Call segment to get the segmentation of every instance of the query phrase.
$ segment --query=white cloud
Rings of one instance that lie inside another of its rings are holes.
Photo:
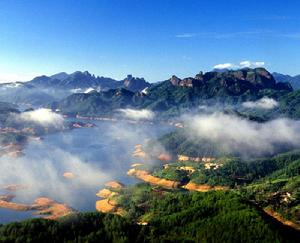
[[[24,112],[19,115],[19,118],[22,120],[36,123],[43,126],[47,126],[62,127],[63,125],[64,119],[62,115],[56,113],[51,111],[50,109],[41,108],[39,109],[38,109],[31,111]]]
[[[248,68],[252,68],[263,67],[265,64],[265,62],[261,61],[251,62],[253,61],[246,60],[244,61],[242,61],[238,64],[230,63],[226,63],[218,64],[213,67],[215,69],[233,69]]]
[[[278,102],[275,100],[271,98],[267,97],[264,97],[256,101],[251,101],[245,102],[241,105],[247,108],[251,108],[266,109],[273,109],[278,106]]]
[[[231,63],[224,63],[222,64],[218,64],[214,66],[214,69],[232,69],[236,67],[237,66]]]
[[[247,68],[245,67],[252,68],[263,67],[265,64],[266,63],[261,61],[253,62],[247,60],[245,61],[240,62],[239,67],[242,68]]]
[[[146,109],[139,110],[133,109],[119,109],[120,112],[122,112],[124,117],[129,119],[136,120],[151,120],[153,119],[155,115],[154,112],[151,111]]]
[[[85,93],[89,93],[93,91],[97,91],[95,89],[90,87],[90,88],[87,89],[83,92]]]
[[[298,121],[287,119],[278,119],[263,123],[259,123],[231,115],[227,115],[222,113],[212,113],[214,114],[207,115],[187,116],[184,118],[188,134],[191,139],[202,138],[217,144],[224,150],[226,151],[244,156],[249,156],[256,155],[260,156],[266,154],[273,153],[284,147],[288,146],[292,148],[296,147],[300,145],[300,121]]]

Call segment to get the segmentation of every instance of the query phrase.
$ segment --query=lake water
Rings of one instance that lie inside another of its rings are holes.
[[[92,121],[97,127],[89,128],[83,128],[47,135],[42,141],[30,142],[24,151],[25,156],[21,158],[15,159],[4,157],[0,158],[0,162],[3,168],[0,177],[1,186],[9,184],[21,184],[29,187],[26,189],[11,193],[17,195],[13,201],[31,204],[36,198],[44,196],[67,204],[79,211],[94,211],[97,198],[95,195],[99,190],[103,188],[104,183],[111,180],[117,180],[125,184],[137,183],[135,179],[128,177],[126,173],[132,163],[141,162],[137,159],[132,157],[132,153],[136,144],[143,144],[149,139],[156,138],[171,130],[173,128],[164,125],[147,123],[141,124],[134,124],[124,121],[115,122],[107,121]],[[32,217],[31,212],[20,212],[4,209],[0,209],[0,223],[5,223],[30,217]],[[75,174],[76,178],[72,179],[67,179],[63,177],[63,172],[71,172]],[[4,190],[0,190],[0,194],[6,193]]]

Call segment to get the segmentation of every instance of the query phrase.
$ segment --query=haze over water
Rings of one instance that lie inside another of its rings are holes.
[[[135,124],[124,121],[115,122],[107,121],[92,121],[97,127],[76,129],[66,132],[55,133],[45,136],[43,140],[29,143],[24,151],[25,156],[17,159],[11,159],[7,157],[0,158],[1,164],[16,163],[15,168],[12,164],[9,175],[5,175],[1,182],[1,187],[10,184],[23,184],[29,187],[26,189],[11,193],[16,195],[15,202],[32,204],[37,197],[48,197],[60,202],[65,203],[77,210],[82,211],[95,211],[96,194],[108,180],[117,180],[125,184],[131,184],[136,182],[135,179],[128,177],[126,173],[132,163],[139,162],[139,159],[133,158],[132,153],[136,144],[142,144],[150,138],[155,138],[159,135],[163,134],[171,129],[167,126],[135,123]],[[31,212],[20,212],[3,209],[0,209],[0,223],[4,223],[21,219],[32,217]],[[67,179],[63,177],[63,172],[71,172],[77,176],[73,179]],[[30,171],[21,171],[26,168]],[[2,190],[1,193],[10,193]]]

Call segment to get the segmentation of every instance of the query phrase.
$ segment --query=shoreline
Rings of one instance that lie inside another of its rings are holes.
[[[1,200],[0,198],[0,208],[16,211],[20,212],[33,211],[33,216],[37,216],[37,215],[42,218],[54,220],[56,220],[64,216],[66,216],[70,214],[76,213],[76,210],[73,209],[67,205],[63,203],[59,203],[56,201],[49,198],[43,197],[37,198],[32,204],[28,204],[18,203],[12,202],[13,196],[9,197],[9,195],[3,195]],[[7,196],[7,198],[4,197]]]
[[[154,125],[158,123],[165,125],[172,126],[170,127],[184,128],[184,126],[182,122],[170,120],[140,120],[124,119],[126,118],[119,119],[112,116],[89,116],[73,115],[69,115],[63,114],[63,117],[66,118],[87,120],[102,121],[107,121],[116,122],[123,121],[134,124],[141,124],[145,123],[149,124]]]

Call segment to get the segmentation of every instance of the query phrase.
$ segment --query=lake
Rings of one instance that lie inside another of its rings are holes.
[[[39,197],[48,197],[60,202],[65,203],[77,210],[82,211],[94,211],[97,198],[95,195],[103,186],[108,181],[113,180],[117,180],[125,184],[137,183],[135,179],[128,177],[126,173],[132,163],[140,162],[140,159],[132,157],[132,153],[136,144],[144,144],[149,139],[156,138],[173,129],[172,127],[160,124],[142,123],[132,123],[125,121],[92,121],[97,126],[90,128],[84,128],[74,129],[69,131],[56,133],[45,136],[42,141],[34,141],[29,143],[24,150],[25,156],[18,158],[12,158],[4,157],[0,158],[1,168],[0,177],[1,187],[11,184],[20,184],[28,187],[26,189],[12,192],[17,197],[12,201],[16,202],[32,204],[35,199]],[[31,212],[20,212],[4,209],[0,209],[0,223],[5,223],[30,217],[32,216]],[[75,179],[67,179],[63,177],[63,172],[71,172],[75,175]],[[0,194],[7,193],[11,193],[1,189]]]

